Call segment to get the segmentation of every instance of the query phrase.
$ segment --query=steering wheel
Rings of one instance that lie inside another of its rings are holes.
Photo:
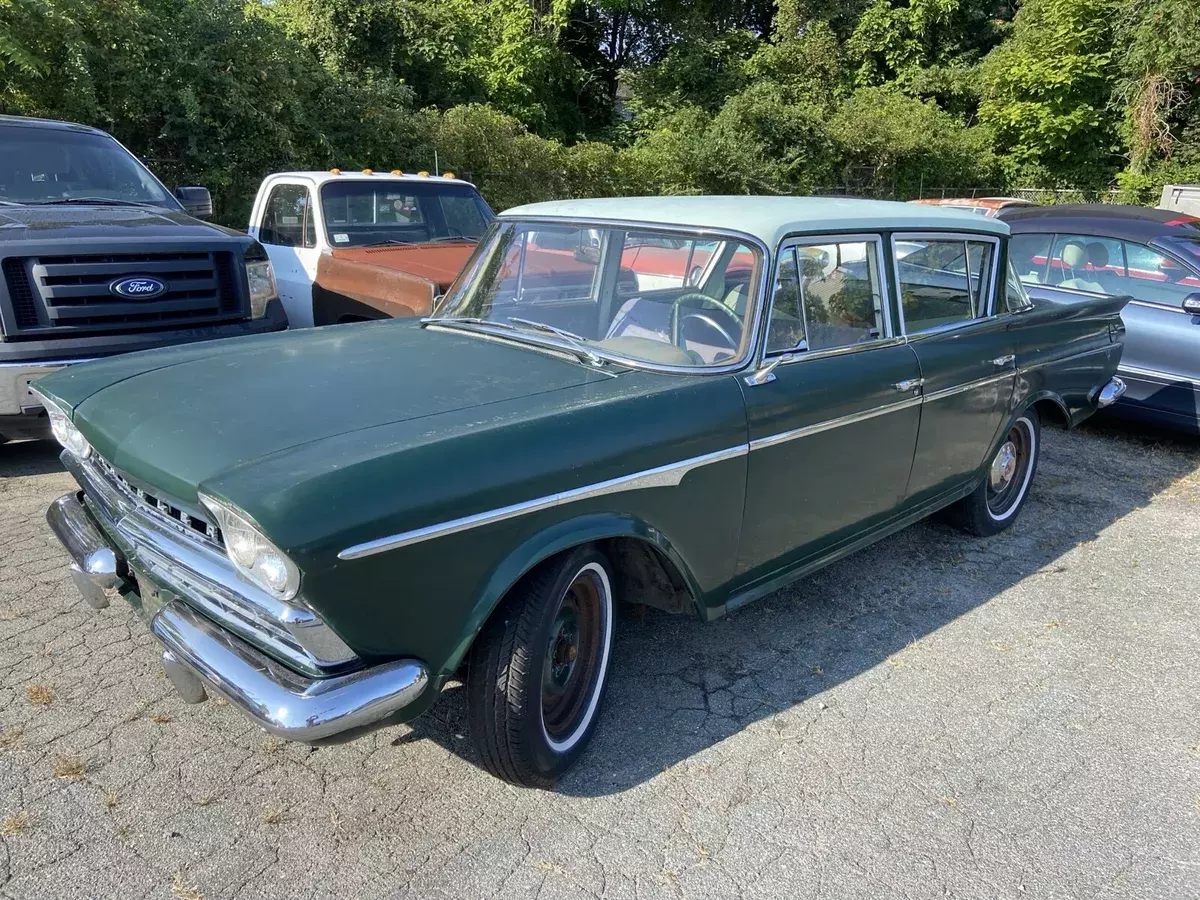
[[[683,322],[689,319],[695,319],[712,329],[727,343],[730,349],[736,349],[739,342],[732,336],[731,331],[740,331],[741,324],[737,317],[722,304],[701,292],[685,292],[673,301],[670,313],[670,335],[672,343],[682,349],[686,349],[683,333]],[[724,317],[727,325],[732,325],[732,329],[725,327],[710,313],[716,313],[718,317]],[[704,312],[681,312],[683,307],[694,308]]]

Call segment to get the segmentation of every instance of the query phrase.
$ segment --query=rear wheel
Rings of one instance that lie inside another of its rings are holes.
[[[971,533],[981,536],[992,535],[1005,529],[1016,519],[1027,498],[1030,485],[1036,471],[1040,449],[1040,424],[1036,411],[1031,408],[1022,413],[1012,424],[989,464],[985,478],[976,490],[950,508],[950,516],[958,526]]]
[[[471,653],[467,679],[470,729],[484,767],[497,776],[524,786],[548,787],[578,759],[593,731],[605,683],[612,641],[614,610],[611,567],[606,557],[593,547],[582,547],[542,564],[515,587],[478,636]]]

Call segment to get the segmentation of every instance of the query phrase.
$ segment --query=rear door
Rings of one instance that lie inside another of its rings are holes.
[[[1015,381],[1015,356],[1004,318],[997,315],[995,302],[1000,241],[985,235],[933,233],[929,234],[894,234],[893,243],[899,292],[902,330],[919,362],[923,396],[920,430],[908,491],[909,504],[917,505],[959,488],[980,470],[1009,414]]]
[[[743,380],[750,439],[747,497],[737,570],[744,596],[753,596],[770,587],[774,579],[852,543],[855,538],[894,515],[903,498],[915,447],[920,415],[917,358],[896,333],[888,309],[883,240],[879,235],[847,235],[807,239],[782,247],[777,264],[764,363],[777,362],[768,380]]]

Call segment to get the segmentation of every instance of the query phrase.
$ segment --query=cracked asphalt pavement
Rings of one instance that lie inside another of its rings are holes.
[[[473,762],[461,689],[451,687],[435,710],[417,722],[318,750],[271,740],[218,701],[188,707],[170,690],[149,632],[126,606],[94,612],[77,596],[43,516],[49,501],[74,486],[49,443],[0,446],[0,898],[319,898],[323,897],[1166,898],[1200,898],[1200,442],[1101,423],[1070,433],[1046,430],[1041,464],[1027,508],[1009,532],[980,541],[927,521],[711,625],[649,611],[622,616],[603,716],[591,748],[555,792],[516,789],[484,774]]]

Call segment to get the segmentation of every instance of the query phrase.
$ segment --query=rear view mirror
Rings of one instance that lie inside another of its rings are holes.
[[[210,193],[206,187],[198,186],[176,187],[175,195],[188,215],[200,219],[206,219],[212,216],[213,209]]]
[[[1185,297],[1182,304],[1184,311],[1196,315],[1200,315],[1200,292],[1195,292]]]

